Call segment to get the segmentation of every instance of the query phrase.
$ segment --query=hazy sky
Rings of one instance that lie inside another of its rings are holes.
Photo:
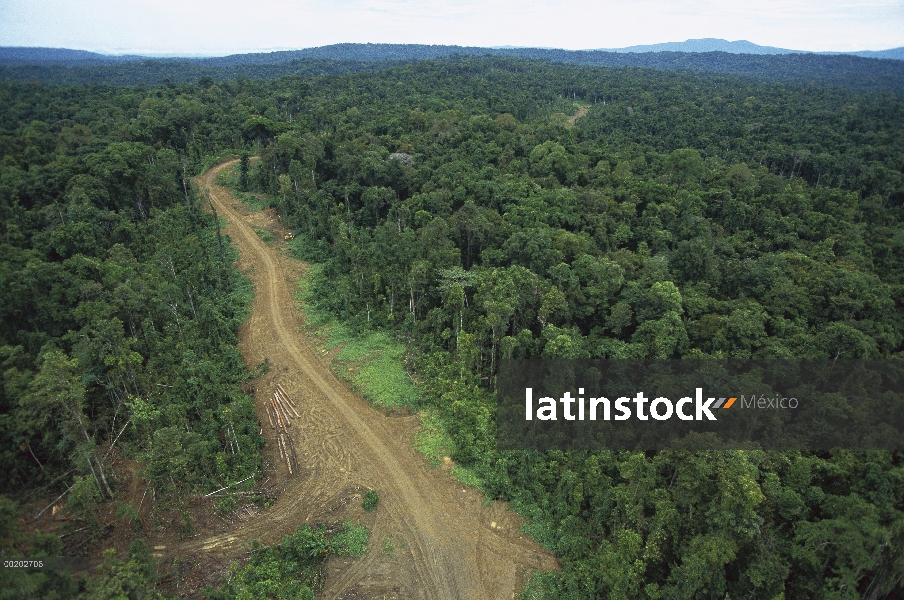
[[[578,49],[609,48],[708,37],[748,40],[758,44],[805,50],[873,50],[904,46],[904,0],[552,0],[535,2],[528,0],[256,0],[252,1],[222,0],[0,0],[0,46],[48,46],[117,53],[224,54],[260,50],[307,48],[342,42],[448,44],[482,46],[518,45]]]

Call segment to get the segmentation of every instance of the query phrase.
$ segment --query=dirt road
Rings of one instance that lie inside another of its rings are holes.
[[[512,599],[530,570],[549,570],[558,566],[553,556],[519,531],[520,519],[499,502],[484,506],[480,493],[463,487],[441,469],[431,469],[410,445],[417,424],[413,417],[387,416],[375,409],[335,376],[301,331],[291,274],[297,273],[299,265],[284,255],[280,242],[269,248],[254,231],[260,221],[274,218],[263,213],[249,213],[228,189],[215,185],[217,174],[232,163],[225,163],[212,169],[200,178],[219,214],[229,222],[226,232],[241,252],[241,266],[254,282],[255,297],[250,318],[240,331],[240,349],[247,365],[256,365],[268,358],[271,370],[254,383],[257,412],[269,442],[264,450],[269,464],[266,475],[283,491],[274,505],[223,535],[186,540],[182,550],[192,553],[212,552],[225,557],[243,555],[252,539],[272,544],[304,522],[358,520],[372,529],[369,551],[358,559],[331,559],[322,598],[371,598]],[[278,383],[295,399],[301,418],[292,420],[292,432],[300,470],[292,477],[280,458],[264,405]],[[379,492],[378,510],[368,514],[361,509],[361,496],[368,488]]]
[[[578,109],[575,114],[568,118],[568,122],[570,126],[573,126],[577,120],[586,115],[589,110],[589,106],[585,106],[581,105]]]

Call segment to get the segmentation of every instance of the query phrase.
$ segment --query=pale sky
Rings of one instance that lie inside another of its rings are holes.
[[[546,1],[516,0],[301,0],[179,0],[0,0],[0,46],[31,46],[60,47],[110,53],[223,55],[243,52],[306,48],[344,42],[443,44],[484,47],[509,45],[574,49],[612,48],[708,37],[750,41],[758,44],[801,50],[878,50],[904,46],[904,0],[550,0]]]

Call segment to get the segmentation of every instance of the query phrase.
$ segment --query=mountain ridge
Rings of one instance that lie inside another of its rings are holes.
[[[564,50],[529,48],[494,48],[406,44],[337,44],[297,51],[278,51],[215,57],[172,57],[108,56],[90,52],[47,49],[0,48],[0,79],[68,84],[109,84],[117,86],[194,83],[205,77],[218,82],[242,77],[256,79],[274,79],[285,76],[308,77],[389,68],[395,65],[431,60],[457,61],[463,64],[490,64],[494,61],[506,61],[504,68],[519,68],[509,61],[536,61],[610,68],[647,68],[656,70],[696,72],[702,74],[752,77],[765,80],[826,84],[838,87],[904,94],[904,61],[846,54],[831,55],[811,53],[765,54],[739,54],[722,51],[692,52],[663,51],[634,53],[597,50]]]
[[[337,54],[354,53],[358,61],[362,51],[371,60],[404,60],[414,58],[436,58],[453,54],[516,53],[535,51],[574,53],[602,52],[620,54],[637,54],[671,52],[693,54],[713,52],[724,52],[729,54],[772,55],[802,54],[855,56],[878,59],[904,60],[904,46],[883,50],[869,50],[848,52],[826,51],[814,52],[759,45],[746,40],[729,41],[721,38],[701,38],[675,42],[630,46],[619,48],[601,48],[585,50],[570,50],[548,47],[522,46],[497,46],[493,47],[414,44],[380,44],[340,43],[300,49],[237,53],[205,56],[193,55],[175,55],[169,56],[130,54],[109,54],[84,50],[62,48],[5,46],[0,48],[0,65],[100,65],[153,60],[160,61],[186,61],[204,64],[276,64],[293,60],[315,58],[337,59]]]
[[[871,50],[846,52],[842,51],[822,51],[818,52],[783,48],[772,46],[764,46],[745,40],[730,41],[720,38],[699,38],[686,40],[682,42],[672,42],[644,45],[638,45],[620,48],[598,48],[599,51],[622,53],[671,52],[699,53],[704,52],[724,52],[732,54],[770,55],[799,54],[850,55],[873,58],[904,60],[904,47],[899,47],[883,50]]]
[[[746,40],[729,41],[721,38],[701,38],[697,39],[689,39],[682,42],[670,42],[642,45],[636,45],[619,48],[598,48],[602,51],[621,53],[670,52],[706,52],[719,51],[734,54],[772,55],[777,54],[808,53],[811,52],[768,46],[762,46]]]

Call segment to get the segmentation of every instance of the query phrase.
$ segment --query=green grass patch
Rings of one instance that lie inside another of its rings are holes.
[[[366,527],[346,522],[341,530],[334,534],[330,543],[330,551],[340,556],[360,557],[366,551],[369,540],[370,531]]]
[[[313,272],[320,267],[314,265],[308,275],[299,283],[298,296],[303,303],[303,311],[307,319],[308,327],[322,342],[322,352],[339,347],[334,360],[333,368],[337,375],[352,383],[353,387],[376,406],[383,408],[414,408],[420,406],[422,395],[405,370],[405,346],[385,333],[369,331],[357,333],[352,328],[342,324],[326,311],[317,309],[311,291]]]
[[[248,206],[249,209],[253,211],[258,211],[275,206],[275,201],[274,201],[263,194],[237,191],[233,191],[233,194],[241,201]]]
[[[275,239],[274,233],[268,230],[254,229],[255,233],[267,244],[272,244]]]
[[[205,595],[213,600],[260,600],[272,598],[303,598],[313,600],[323,583],[322,563],[330,554],[357,557],[362,555],[366,550],[370,532],[363,526],[346,523],[331,533],[323,526],[313,528],[306,524],[299,527],[296,532],[283,538],[280,544],[263,548],[256,542],[252,543],[250,559],[243,565],[234,564],[231,572],[219,589],[206,588]]]
[[[560,575],[556,573],[544,572],[534,572],[527,581],[518,597],[521,600],[542,600],[555,597],[557,589],[556,582],[560,579]]]
[[[336,357],[336,370],[349,379],[359,391],[375,405],[382,408],[399,407],[415,407],[420,403],[421,397],[420,391],[415,387],[404,367],[405,347],[382,332],[370,332],[360,336],[352,336],[346,339]]]
[[[436,467],[442,464],[443,457],[452,455],[454,447],[454,441],[443,426],[438,413],[434,410],[425,410],[420,413],[421,430],[416,434],[414,445],[416,450],[425,457],[431,466]]]
[[[415,435],[414,447],[428,462],[433,467],[437,467],[443,464],[444,458],[454,454],[455,444],[453,439],[446,429],[438,412],[434,409],[425,409],[418,414],[422,428]],[[470,486],[481,489],[481,481],[475,470],[457,464],[450,470],[450,474],[463,485]]]
[[[473,487],[484,491],[482,485],[481,479],[473,468],[457,465],[449,473],[458,481],[464,485]]]
[[[231,189],[238,185],[238,169],[236,165],[222,170],[218,173],[215,184],[227,187]]]

